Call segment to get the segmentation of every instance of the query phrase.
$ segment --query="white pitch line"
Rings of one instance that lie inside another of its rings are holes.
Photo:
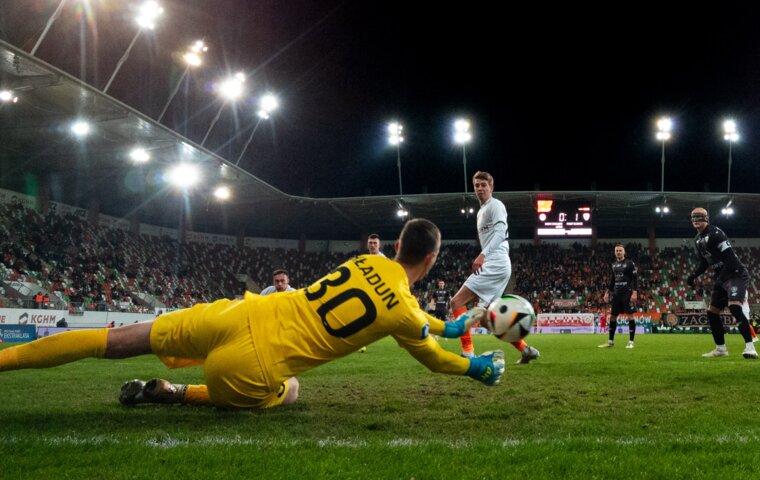
[[[344,438],[328,437],[320,439],[267,439],[245,438],[239,436],[225,437],[216,436],[190,437],[175,437],[168,435],[144,439],[129,439],[113,435],[82,436],[70,435],[54,436],[25,434],[0,436],[0,445],[14,445],[41,444],[52,447],[60,446],[142,445],[150,448],[167,449],[196,447],[231,446],[249,446],[259,448],[277,448],[310,447],[337,449],[358,449],[384,447],[396,449],[412,449],[430,447],[440,447],[461,450],[483,446],[478,442],[461,440],[445,441],[424,439],[402,438],[375,441],[356,438]],[[625,446],[668,444],[743,444],[760,443],[760,435],[748,431],[736,434],[704,435],[675,435],[652,438],[648,437],[575,437],[522,439],[516,438],[493,439],[485,442],[506,449],[543,445],[562,447],[572,444],[618,445]]]

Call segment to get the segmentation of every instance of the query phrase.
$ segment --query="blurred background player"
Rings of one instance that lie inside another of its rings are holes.
[[[451,299],[451,293],[445,286],[445,280],[438,280],[438,288],[434,292],[433,296],[435,303],[434,315],[442,321],[446,321],[449,308],[449,304]]]
[[[741,262],[734,251],[726,234],[720,228],[709,224],[708,212],[703,208],[695,208],[691,213],[691,222],[697,233],[694,240],[697,253],[700,258],[700,263],[695,271],[687,277],[687,284],[693,288],[696,278],[706,271],[710,264],[714,268],[714,284],[710,304],[707,314],[716,348],[712,351],[702,355],[706,357],[722,357],[728,355],[725,340],[724,326],[720,317],[721,310],[727,306],[737,322],[739,330],[745,342],[744,359],[757,359],[758,355],[753,344],[748,319],[743,310],[746,297],[749,278],[748,270]]]
[[[418,361],[434,372],[468,376],[488,385],[498,384],[504,369],[503,351],[490,352],[468,360],[443,349],[429,334],[434,333],[450,338],[459,337],[486,313],[482,308],[474,309],[452,322],[443,322],[423,312],[409,287],[426,276],[436,261],[440,246],[440,231],[432,222],[417,218],[406,223],[396,244],[396,260],[364,254],[351,259],[307,288],[288,293],[266,296],[247,294],[243,300],[222,300],[164,314],[154,320],[113,329],[89,329],[64,332],[0,351],[0,371],[51,367],[90,357],[116,359],[154,353],[170,368],[203,365],[206,385],[174,385],[165,380],[129,381],[122,386],[120,401],[124,404],[147,403],[186,403],[241,408],[265,408],[296,402],[299,386],[296,375],[354,352],[360,346],[391,336]],[[378,280],[369,284],[368,277]]]
[[[634,310],[631,303],[637,300],[638,281],[636,264],[629,259],[625,258],[625,247],[619,243],[614,246],[615,260],[612,264],[612,272],[609,285],[603,299],[605,303],[609,302],[609,292],[613,291],[608,333],[609,337],[608,342],[598,346],[602,348],[608,348],[614,346],[614,337],[616,332],[618,316],[622,314],[631,314]],[[636,323],[634,317],[629,317],[628,321],[629,327],[629,341],[625,348],[630,349],[634,348],[634,343]]]
[[[493,178],[489,173],[478,171],[473,176],[474,192],[480,204],[480,208],[477,215],[477,226],[481,252],[472,264],[472,273],[450,301],[452,311],[455,318],[465,312],[468,304],[475,301],[481,306],[486,307],[494,300],[503,295],[511,275],[511,262],[509,256],[507,213],[504,203],[493,197]],[[522,353],[518,363],[528,363],[539,356],[539,351],[521,340],[512,344]],[[463,357],[474,357],[474,348],[469,330],[461,339]]]
[[[373,233],[368,236],[367,245],[368,250],[369,254],[374,255],[379,255],[385,257],[381,250],[381,242],[378,234]]]
[[[288,292],[297,290],[289,285],[289,276],[286,270],[282,269],[278,269],[273,272],[273,285],[267,287],[260,292],[260,295],[267,295],[278,292]]]

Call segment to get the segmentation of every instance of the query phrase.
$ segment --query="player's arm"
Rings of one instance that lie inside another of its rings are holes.
[[[609,296],[610,292],[614,292],[615,276],[614,269],[612,269],[610,277],[610,281],[604,294],[603,300],[605,303],[609,302]]]
[[[695,271],[687,277],[687,284],[692,287],[694,286],[694,280],[707,270],[708,264],[707,260],[702,257],[700,263]]]
[[[498,384],[504,369],[504,363],[503,352],[499,351],[487,353],[471,359],[462,357],[441,348],[439,344],[428,335],[423,338],[416,339],[400,334],[392,334],[401,347],[405,349],[418,361],[434,372],[456,375],[466,375],[487,385],[493,386]]]
[[[638,272],[635,263],[631,261],[630,265],[632,270],[631,274],[632,284],[631,282],[632,288],[632,295],[631,297],[633,301],[636,301],[638,297]]]

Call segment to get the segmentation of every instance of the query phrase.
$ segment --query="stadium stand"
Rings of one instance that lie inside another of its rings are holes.
[[[242,294],[245,289],[256,290],[268,283],[273,268],[286,267],[291,274],[291,284],[300,287],[310,283],[354,253],[299,252],[295,250],[223,246],[192,242],[182,245],[174,240],[92,225],[78,217],[50,212],[45,217],[23,205],[0,204],[0,233],[4,239],[0,244],[0,281],[27,286],[20,294],[18,288],[4,288],[6,295],[1,300],[4,306],[31,306],[37,290],[50,295],[52,308],[144,312],[159,308],[179,308]],[[601,312],[607,307],[601,300],[608,281],[613,243],[600,242],[593,247],[577,243],[565,249],[553,244],[532,245],[520,244],[512,249],[513,273],[512,290],[532,301],[539,312],[579,311]],[[626,245],[627,255],[638,264],[640,278],[640,311],[682,311],[687,300],[701,300],[711,288],[710,275],[703,275],[695,290],[688,289],[683,279],[696,265],[690,246],[664,248],[651,252],[636,243]],[[470,270],[470,262],[480,251],[473,245],[449,244],[442,248],[438,262],[426,280],[416,285],[414,292],[422,306],[426,305],[438,279],[455,288],[462,284]],[[736,248],[739,255],[753,273],[760,271],[760,248]],[[749,294],[751,304],[757,300],[757,274],[750,281]],[[577,307],[559,306],[554,302],[558,300],[577,300]],[[248,284],[238,279],[241,274],[251,279]],[[392,255],[391,247],[386,247],[386,254]]]

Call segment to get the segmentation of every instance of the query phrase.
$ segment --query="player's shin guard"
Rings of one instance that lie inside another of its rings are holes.
[[[752,342],[752,336],[750,330],[750,326],[748,320],[743,311],[742,307],[739,305],[729,305],[729,309],[730,311],[737,321],[739,331],[744,339],[745,343],[749,343]]]
[[[719,315],[715,313],[708,311],[707,315],[710,325],[713,338],[716,345],[725,345],[724,327]]]
[[[461,343],[462,347],[462,353],[465,355],[474,355],[474,348],[472,340],[471,332],[467,331],[460,338]],[[454,318],[457,318],[468,310],[463,307],[457,309],[453,311]]]
[[[86,358],[103,358],[105,353],[107,341],[108,329],[100,329],[96,330],[81,330],[64,332],[40,339],[27,344],[13,347],[0,351],[0,371],[34,368],[45,368],[52,367]]]
[[[632,343],[634,340],[636,328],[636,324],[635,320],[631,319],[630,318],[628,322],[629,328],[629,338]]]
[[[617,323],[616,318],[609,322],[609,329],[608,334],[609,340],[610,342],[614,342],[614,338],[616,331],[617,327]]]

